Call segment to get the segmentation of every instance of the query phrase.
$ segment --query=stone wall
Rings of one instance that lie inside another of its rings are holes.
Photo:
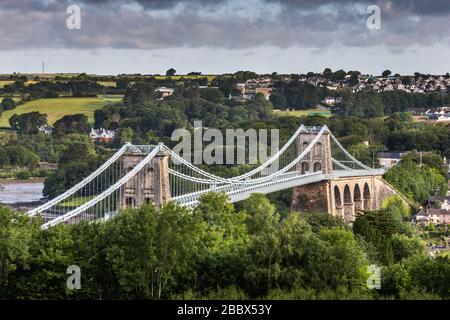
[[[297,187],[293,188],[293,197],[291,207],[292,211],[303,212],[325,212],[342,218],[349,221],[354,221],[357,211],[372,210],[378,210],[382,208],[383,201],[388,197],[392,195],[398,195],[397,191],[383,180],[381,176],[367,176],[365,177],[350,177],[333,180],[329,180]]]
[[[292,211],[303,212],[330,212],[329,201],[330,196],[329,193],[329,182],[325,181],[320,182],[296,187],[293,190],[293,197],[291,207]]]

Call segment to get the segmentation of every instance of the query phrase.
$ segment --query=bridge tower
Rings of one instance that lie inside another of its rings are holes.
[[[123,185],[119,193],[117,201],[117,206],[119,210],[128,207],[139,207],[145,203],[153,203],[158,207],[170,201],[171,197],[168,163],[169,159],[169,154],[164,151],[159,151],[151,161],[137,174],[131,179]],[[140,162],[148,155],[144,153],[127,153],[123,155],[122,165],[123,175],[125,175],[135,167]]]
[[[321,171],[325,174],[332,174],[332,162],[330,133],[327,129],[322,135],[319,140],[308,154],[304,158],[298,165],[298,170],[301,174],[310,173]],[[300,133],[298,137],[298,150],[299,154],[304,151],[315,137],[317,136],[317,132],[313,132],[309,131]]]

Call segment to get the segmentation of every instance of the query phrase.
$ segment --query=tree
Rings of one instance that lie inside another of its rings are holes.
[[[382,72],[382,77],[387,77],[393,73],[389,70],[386,70]]]
[[[9,145],[4,148],[8,156],[10,165],[22,167],[26,166],[33,167],[38,165],[40,160],[39,156],[34,153],[27,148],[21,145]]]
[[[29,112],[31,113],[26,113],[18,115],[14,114],[9,120],[10,125],[13,129],[18,130],[26,134],[37,134],[40,127],[47,124],[47,114],[42,114],[38,112]]]
[[[286,98],[284,95],[284,94],[277,90],[273,90],[270,96],[270,101],[273,105],[275,108],[283,110],[284,109],[287,107],[287,103]]]
[[[106,225],[105,235],[108,239],[106,251],[106,258],[112,267],[112,271],[117,278],[120,286],[120,295],[124,298],[140,299],[145,298],[159,298],[167,297],[167,293],[174,289],[177,284],[176,280],[193,274],[192,264],[196,261],[192,257],[196,248],[199,237],[197,226],[188,210],[177,206],[173,203],[169,203],[159,213],[153,205],[145,205],[138,209],[126,210],[110,223]],[[132,235],[128,232],[133,229]]]
[[[10,97],[6,97],[2,99],[1,105],[2,109],[6,111],[7,110],[11,110],[15,108],[16,104],[14,100]]]
[[[306,82],[298,81],[294,81],[289,83],[285,89],[284,92],[287,102],[288,107],[296,109],[306,109],[315,107],[320,101],[319,96],[318,89],[314,86]]]
[[[383,267],[381,271],[381,294],[386,295],[392,296],[398,299],[402,293],[410,289],[411,285],[411,278],[409,273],[407,269],[401,263],[397,263],[389,266]]]
[[[199,199],[199,203],[194,210],[194,218],[201,231],[200,232],[201,236],[197,260],[196,282],[198,287],[204,290],[223,288],[238,283],[243,283],[244,271],[250,262],[248,254],[249,238],[245,222],[245,213],[236,213],[226,194],[216,193],[209,193],[204,195]]]
[[[408,259],[405,263],[411,277],[412,284],[425,289],[429,292],[440,295],[443,299],[448,299],[450,295],[448,284],[450,283],[450,258],[447,256],[440,256],[433,258],[426,255],[417,255]]]
[[[128,142],[131,142],[133,138],[133,129],[132,129],[128,127],[123,127],[125,128],[119,128],[117,133],[116,138],[118,141],[120,145],[122,145]]]
[[[59,136],[68,134],[73,133],[88,133],[90,129],[88,122],[88,117],[83,114],[76,114],[74,115],[67,115],[56,121],[54,125],[53,135]]]
[[[378,261],[384,264],[388,264],[392,263],[394,258],[393,256],[392,245],[390,241],[392,236],[400,231],[400,224],[387,210],[383,210],[379,211],[367,211],[362,214],[358,214],[353,224],[353,232],[357,235],[361,236],[365,241],[372,244],[377,251],[376,256]]]
[[[225,102],[225,98],[220,90],[216,88],[202,88],[204,89],[200,89],[200,96],[201,98],[212,102],[221,104]]]
[[[327,79],[331,79],[333,73],[331,69],[329,68],[325,68],[323,72],[322,71],[322,76]]]
[[[245,211],[247,219],[246,223],[248,230],[250,234],[256,235],[269,230],[278,224],[279,218],[274,205],[270,203],[266,196],[262,194],[253,194],[243,202],[242,207],[243,211]]]
[[[363,250],[359,245],[352,232],[338,227],[320,230],[318,234],[312,236],[305,249],[305,271],[304,280],[309,282],[311,287],[318,289],[331,288],[336,289],[340,287],[344,287],[350,290],[362,290],[366,285],[367,276],[366,272],[368,264]]]
[[[16,285],[14,277],[14,273],[18,270],[30,271],[31,255],[31,247],[36,239],[34,235],[39,231],[39,227],[37,223],[31,223],[30,218],[25,215],[14,212],[0,206],[0,299],[15,299],[20,297],[17,292]]]
[[[7,152],[4,148],[0,148],[0,168],[3,168],[9,165],[9,157]]]
[[[399,190],[414,200],[420,203],[425,204],[428,198],[432,195],[440,196],[445,194],[447,190],[447,181],[446,177],[442,176],[438,170],[425,166],[421,167],[412,161],[405,160],[398,165],[390,169],[385,175],[385,179]]]
[[[166,71],[166,76],[169,76],[170,77],[175,75],[176,74],[176,70],[173,68],[171,68]]]
[[[423,243],[419,239],[415,238],[409,238],[408,236],[400,234],[395,234],[391,239],[391,243],[393,251],[394,258],[396,262],[402,262],[403,259],[406,259],[415,255],[425,255],[425,249]]]

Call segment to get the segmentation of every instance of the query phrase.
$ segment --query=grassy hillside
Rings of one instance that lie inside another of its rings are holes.
[[[101,108],[109,103],[116,102],[116,98],[111,99],[91,98],[54,98],[50,99],[41,99],[32,101],[22,105],[17,106],[15,109],[3,112],[0,117],[0,127],[9,127],[9,118],[14,114],[19,114],[37,111],[41,113],[47,114],[49,124],[53,124],[57,120],[66,115],[82,113],[88,116],[90,122],[93,122],[93,115],[94,111]]]
[[[16,81],[10,80],[0,80],[0,88],[2,88],[6,85],[8,85],[13,83]],[[25,82],[25,86],[27,86],[31,84],[37,83],[37,81],[31,80],[27,80],[29,81]]]

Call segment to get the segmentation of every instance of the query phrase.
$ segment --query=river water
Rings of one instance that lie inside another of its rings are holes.
[[[42,194],[44,185],[42,181],[35,182],[19,181],[7,181],[9,182],[0,181],[0,203],[12,205],[16,203],[22,203],[35,202],[40,200],[43,196]]]

